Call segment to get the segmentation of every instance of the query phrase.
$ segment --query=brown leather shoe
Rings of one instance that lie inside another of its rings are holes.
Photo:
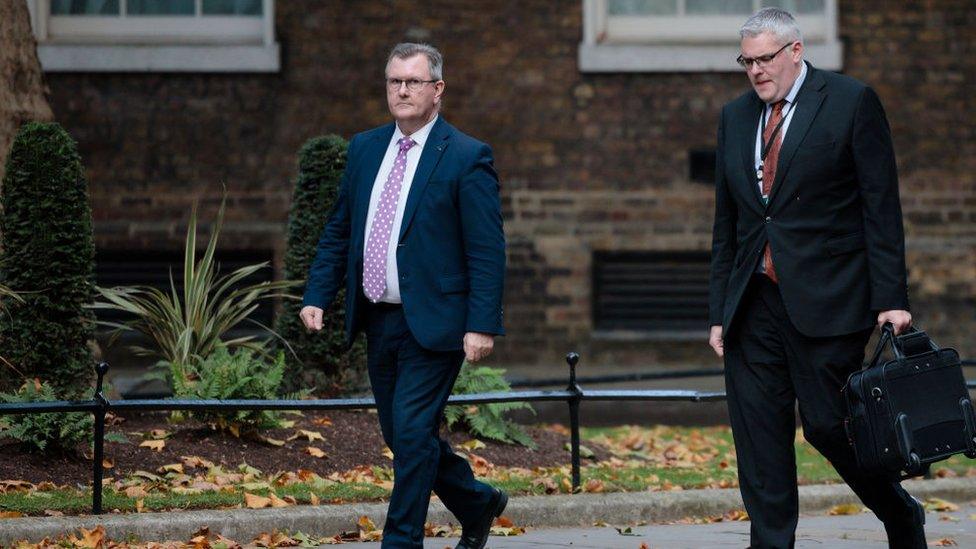
[[[484,513],[475,524],[468,527],[463,528],[461,538],[455,549],[483,549],[487,542],[494,519],[502,514],[507,504],[508,498],[507,494],[500,489],[494,488],[493,493]]]

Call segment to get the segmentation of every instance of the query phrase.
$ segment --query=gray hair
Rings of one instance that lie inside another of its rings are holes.
[[[427,56],[431,80],[442,80],[443,58],[440,52],[434,47],[425,43],[410,43],[406,42],[395,45],[389,55],[386,66],[388,68],[390,63],[394,58],[405,59],[421,54]]]
[[[801,33],[794,17],[786,10],[776,7],[766,7],[753,14],[742,26],[739,32],[740,38],[754,37],[764,33],[771,33],[782,41],[791,42],[802,42]]]

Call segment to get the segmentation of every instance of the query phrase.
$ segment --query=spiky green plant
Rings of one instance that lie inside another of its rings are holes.
[[[531,405],[525,402],[510,402],[508,403],[493,403],[470,406],[451,405],[446,407],[445,414],[449,429],[459,424],[465,427],[472,435],[508,443],[516,443],[532,448],[537,446],[518,424],[505,417],[508,412],[521,409],[534,410]],[[504,376],[505,370],[483,366],[474,368],[465,362],[455,383],[452,394],[465,394],[507,392],[512,389]]]
[[[183,275],[184,288],[181,296],[171,274],[169,293],[150,287],[97,288],[103,299],[95,304],[94,308],[120,311],[134,315],[133,319],[119,323],[102,322],[117,329],[116,335],[124,331],[138,332],[155,342],[155,348],[133,347],[138,354],[161,357],[164,363],[179,369],[206,359],[221,344],[231,347],[245,347],[264,355],[266,343],[253,334],[224,340],[227,333],[246,320],[262,301],[278,297],[295,298],[283,291],[296,285],[295,281],[266,281],[241,287],[235,287],[252,274],[269,266],[267,262],[244,266],[227,275],[219,276],[214,256],[225,212],[226,197],[222,202],[204,254],[197,260],[197,217],[196,206],[192,211],[186,235]],[[276,335],[270,328],[253,321],[271,335]]]

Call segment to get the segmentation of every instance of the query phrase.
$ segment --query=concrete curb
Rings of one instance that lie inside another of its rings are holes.
[[[8,546],[19,540],[39,541],[46,537],[54,538],[59,535],[103,525],[112,540],[121,540],[131,536],[143,541],[186,540],[202,526],[240,542],[249,541],[262,532],[280,531],[301,532],[314,536],[331,536],[343,531],[355,530],[358,517],[366,514],[380,527],[385,519],[386,503],[307,506],[261,510],[194,511],[115,515],[0,519],[0,545]],[[743,508],[738,489],[705,489],[684,491],[512,497],[504,514],[520,526],[543,527],[590,526],[599,521],[615,524],[633,524],[641,521],[660,522],[695,516],[699,517],[720,515],[730,510]],[[909,481],[902,484],[907,490],[920,499],[936,497],[957,502],[976,500],[976,477]],[[800,487],[800,511],[805,514],[821,513],[835,505],[859,501],[846,485],[815,485]],[[453,516],[438,502],[433,502],[427,520],[437,524],[454,523]]]

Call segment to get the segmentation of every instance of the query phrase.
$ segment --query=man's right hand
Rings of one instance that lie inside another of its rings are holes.
[[[724,356],[723,328],[720,324],[710,327],[709,344],[720,358]]]
[[[320,331],[323,327],[323,309],[313,306],[304,306],[300,312],[300,316],[306,328],[311,331]]]

